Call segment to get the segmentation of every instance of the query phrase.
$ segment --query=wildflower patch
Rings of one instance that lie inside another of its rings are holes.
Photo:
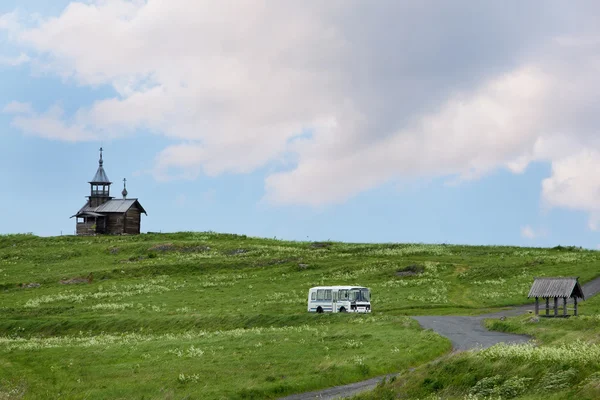
[[[575,342],[549,346],[544,346],[538,347],[531,343],[521,344],[498,344],[478,352],[476,356],[491,360],[509,359],[513,361],[526,362],[533,362],[546,364],[569,363],[574,365],[578,364],[583,365],[600,365],[600,345],[596,344],[592,344],[579,340],[573,341]]]

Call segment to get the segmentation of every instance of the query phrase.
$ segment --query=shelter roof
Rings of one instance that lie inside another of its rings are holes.
[[[321,286],[311,287],[310,290],[321,289],[333,289],[342,290],[361,289],[367,289],[367,287],[361,286],[349,286],[345,285],[347,286]]]
[[[578,281],[578,277],[536,277],[528,295],[528,298],[534,297],[549,298],[555,298],[553,297],[563,298],[576,297],[584,299],[583,289]]]

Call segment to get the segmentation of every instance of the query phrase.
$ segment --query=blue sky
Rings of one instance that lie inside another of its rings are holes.
[[[83,205],[98,164],[98,147],[104,147],[104,166],[117,197],[127,177],[129,197],[137,197],[149,214],[142,219],[142,231],[209,230],[297,240],[334,240],[360,242],[407,242],[552,246],[559,244],[596,248],[600,242],[598,227],[600,220],[600,143],[598,139],[598,29],[592,21],[599,9],[593,2],[576,12],[555,2],[540,12],[539,5],[507,2],[505,7],[458,2],[452,7],[435,9],[424,3],[384,2],[366,8],[363,2],[277,2],[261,8],[253,1],[240,1],[235,7],[214,1],[50,1],[4,1],[0,6],[0,140],[0,177],[6,190],[0,198],[0,233],[32,232],[39,235],[74,234],[75,220],[69,218]]]

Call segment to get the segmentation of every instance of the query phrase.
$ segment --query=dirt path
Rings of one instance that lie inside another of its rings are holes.
[[[523,343],[529,340],[528,336],[489,331],[483,325],[483,320],[487,318],[499,318],[503,316],[516,316],[533,310],[535,306],[532,304],[510,308],[506,310],[477,316],[413,316],[424,329],[431,329],[451,340],[454,351],[468,350],[475,348],[486,348],[498,343]],[[279,400],[305,400],[314,399],[329,400],[346,398],[373,389],[383,379],[397,374],[389,374],[364,381],[317,391],[298,394],[285,397]],[[582,286],[586,300],[600,292],[600,276]]]

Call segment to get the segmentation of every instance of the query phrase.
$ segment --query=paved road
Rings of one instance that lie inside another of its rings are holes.
[[[391,377],[397,374],[389,374],[389,375],[378,377],[348,385],[338,386],[322,390],[291,395],[280,399],[281,400],[305,400],[314,399],[327,400],[340,399],[350,397],[360,393],[374,389],[381,380],[387,377]]]
[[[507,343],[524,343],[530,340],[528,336],[489,331],[483,325],[484,316],[472,317],[450,316],[420,316],[414,317],[424,329],[431,329],[451,340],[454,350],[467,350],[475,348],[486,348],[502,342]]]
[[[600,293],[600,278],[597,278],[583,285],[582,287],[585,299],[587,299],[590,297],[594,296],[599,293]]]
[[[487,318],[499,318],[503,316],[516,316],[534,310],[534,304],[510,308],[506,310],[478,316],[413,316],[424,329],[431,329],[451,340],[454,351],[459,351],[477,348],[486,348],[498,343],[526,343],[530,338],[526,336],[489,331],[483,325],[483,320]],[[318,391],[293,395],[282,398],[279,400],[305,400],[314,399],[329,400],[345,398],[373,389],[384,378],[383,376],[348,385],[340,386]],[[583,291],[586,299],[600,293],[600,277],[583,285]],[[396,374],[391,374],[384,377],[390,377]]]

